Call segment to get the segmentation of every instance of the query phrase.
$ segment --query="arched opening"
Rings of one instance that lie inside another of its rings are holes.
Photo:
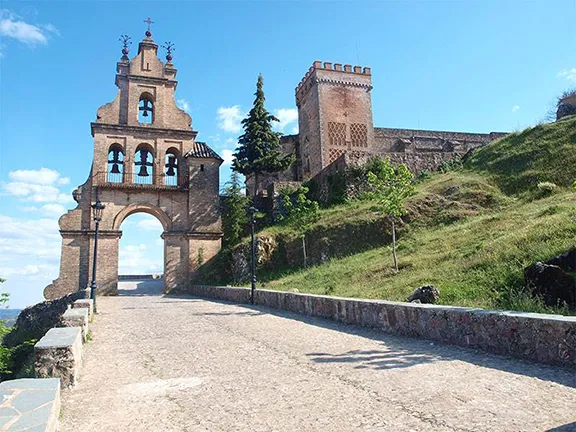
[[[177,186],[179,183],[178,178],[179,180],[179,152],[175,149],[172,148],[167,151],[165,156],[165,160],[164,181],[165,185],[172,186]]]
[[[110,146],[108,154],[107,169],[107,182],[114,183],[123,183],[124,167],[124,151],[123,147],[119,144],[115,143]]]
[[[120,228],[122,235],[119,245],[118,268],[119,294],[129,295],[160,294],[164,287],[164,241],[161,237],[164,229],[159,219],[148,213],[137,212],[128,216],[122,221]]]
[[[143,93],[140,97],[139,101],[138,110],[138,122],[142,124],[152,124],[154,121],[154,117],[155,113],[153,97],[148,93]]]
[[[134,178],[133,180],[134,184],[154,184],[154,155],[152,147],[147,144],[140,144],[136,150],[134,160]]]

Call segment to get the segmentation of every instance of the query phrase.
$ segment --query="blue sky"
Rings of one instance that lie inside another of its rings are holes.
[[[11,307],[21,307],[41,300],[42,288],[58,275],[60,247],[57,218],[74,204],[69,193],[87,178],[92,158],[90,127],[98,107],[114,99],[115,64],[121,57],[119,36],[125,33],[133,37],[132,56],[146,28],[143,20],[150,15],[154,40],[160,44],[169,40],[175,44],[174,63],[178,70],[177,102],[191,114],[199,140],[206,141],[229,162],[239,131],[239,122],[252,103],[257,74],[264,74],[268,109],[283,119],[279,130],[291,134],[297,126],[293,89],[314,60],[356,64],[372,67],[374,88],[372,94],[375,126],[480,132],[518,130],[543,120],[560,92],[576,85],[576,34],[572,29],[576,14],[576,1],[572,1],[346,2],[223,2],[117,1],[31,2],[3,0],[0,21],[0,276],[8,279],[3,288],[11,293]],[[124,222],[119,265],[123,273],[158,272],[162,267],[161,228],[151,216],[133,215]],[[229,163],[222,168],[222,182],[229,176]]]

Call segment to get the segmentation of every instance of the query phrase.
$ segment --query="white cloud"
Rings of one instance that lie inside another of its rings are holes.
[[[61,204],[49,203],[51,204],[46,204],[41,207],[40,210],[41,211],[43,215],[59,217],[65,213],[67,209],[62,205]]]
[[[190,105],[188,101],[185,99],[183,98],[175,100],[178,107],[188,113],[190,113]]]
[[[224,165],[231,165],[234,158],[233,154],[234,152],[233,150],[225,149],[224,148],[221,152],[221,156],[224,160]]]
[[[147,218],[137,222],[136,227],[138,230],[147,231],[163,231],[163,228],[161,223],[155,218]]]
[[[23,43],[29,46],[45,45],[47,44],[50,33],[59,34],[57,29],[52,24],[36,25],[25,22],[17,15],[3,8],[0,12],[0,36],[13,39]]]
[[[239,133],[242,128],[241,122],[245,115],[241,110],[240,105],[235,105],[230,107],[218,107],[217,113],[218,127],[219,127],[226,132],[233,133]]]
[[[46,168],[41,168],[38,170],[22,170],[10,171],[9,176],[10,180],[14,182],[20,182],[36,184],[52,185],[56,183],[61,184],[65,184],[69,183],[69,179],[60,175],[57,171]]]
[[[282,132],[284,132],[287,127],[292,124],[298,121],[298,113],[297,109],[293,108],[282,108],[274,111],[275,116],[279,119],[279,123],[275,123],[275,128]]]
[[[558,77],[567,79],[567,80],[576,82],[576,68],[573,68],[569,69],[565,69],[558,73]]]
[[[23,263],[30,264],[35,259],[39,259],[54,263],[58,261],[60,254],[61,239],[57,220],[45,218],[34,220],[17,219],[4,215],[0,215],[0,264],[4,265],[12,262],[12,267],[19,268],[24,267],[16,264]]]
[[[61,176],[57,171],[45,168],[37,170],[17,170],[9,173],[10,182],[2,185],[3,190],[11,195],[19,198],[25,201],[41,203],[58,203],[63,204],[73,202],[72,196],[61,192],[58,186],[64,185],[70,182],[69,178]]]
[[[142,274],[163,273],[163,264],[161,260],[154,259],[147,256],[145,243],[138,245],[129,245],[120,248],[119,273],[124,275],[129,274]]]
[[[520,106],[519,105],[515,105],[511,108],[513,109],[511,110],[513,113],[518,111],[520,108]]]
[[[299,128],[297,123],[295,126],[294,125],[290,131],[292,134],[298,134],[299,132]]]

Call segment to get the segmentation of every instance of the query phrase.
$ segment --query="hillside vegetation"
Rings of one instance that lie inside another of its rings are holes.
[[[389,242],[389,226],[386,220],[371,211],[372,202],[356,200],[321,211],[321,217],[307,237],[315,267],[300,269],[299,245],[290,229],[282,225],[263,229],[257,236],[269,240],[271,251],[261,264],[258,276],[260,287],[341,296],[405,301],[416,287],[431,283],[441,289],[440,304],[567,313],[563,308],[546,308],[539,299],[531,297],[524,288],[523,270],[537,260],[547,260],[576,246],[576,194],[572,188],[576,175],[576,117],[560,122],[537,126],[501,139],[470,154],[463,161],[462,166],[452,171],[434,174],[417,184],[416,193],[407,203],[408,213],[403,219],[399,239],[399,273],[393,271]],[[221,277],[217,282],[231,283],[230,272],[221,264],[226,260],[222,259],[207,274],[206,282],[217,273]],[[541,182],[553,182],[557,187],[538,188]]]

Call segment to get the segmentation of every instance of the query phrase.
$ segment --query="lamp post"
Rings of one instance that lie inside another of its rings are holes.
[[[259,210],[252,206],[248,210],[250,218],[251,247],[251,287],[250,302],[253,306],[254,302],[254,297],[256,286],[256,262],[255,240],[254,236],[255,222],[255,216],[258,211]]]
[[[90,286],[90,297],[93,301],[93,309],[95,314],[97,312],[96,301],[96,292],[97,286],[96,281],[97,259],[97,249],[99,229],[99,224],[102,219],[102,215],[105,205],[100,202],[98,199],[92,206],[93,212],[93,219],[95,223],[94,244],[94,248],[92,268],[92,278]]]

